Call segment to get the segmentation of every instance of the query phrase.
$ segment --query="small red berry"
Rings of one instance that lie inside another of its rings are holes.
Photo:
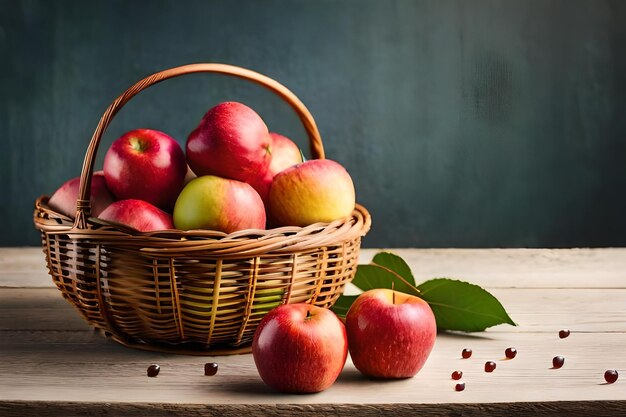
[[[618,372],[615,370],[607,370],[604,374],[604,378],[607,383],[611,384],[617,381],[618,377]]]
[[[510,347],[505,350],[505,354],[506,358],[511,359],[515,358],[517,354],[517,352],[516,348],[512,347]]]
[[[463,372],[461,371],[455,371],[451,374],[451,378],[454,380],[458,380],[462,378]]]
[[[555,369],[558,369],[562,367],[564,365],[565,359],[563,356],[555,356],[552,361],[554,370]]]
[[[147,369],[147,376],[150,377],[155,377],[159,374],[160,370],[160,366],[156,364],[151,364]]]
[[[493,372],[496,368],[496,363],[492,361],[487,361],[484,366],[485,372]]]
[[[463,359],[467,359],[471,357],[472,355],[472,350],[467,348],[466,348],[462,350],[462,357]]]
[[[562,338],[567,338],[570,334],[570,330],[566,329],[563,329],[559,331],[559,338],[564,339]]]
[[[455,390],[458,391],[463,391],[465,388],[465,383],[457,383],[455,387]]]
[[[216,363],[206,363],[204,367],[204,372],[205,376],[212,376],[216,374],[218,370],[218,364]]]

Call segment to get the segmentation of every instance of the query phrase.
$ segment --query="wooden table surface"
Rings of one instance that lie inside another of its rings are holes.
[[[537,415],[626,415],[626,248],[541,250],[519,249],[393,249],[410,263],[417,281],[444,276],[466,280],[483,286],[499,298],[519,327],[498,326],[477,334],[440,334],[426,366],[415,378],[393,381],[372,381],[361,376],[349,360],[336,383],[326,391],[311,395],[286,395],[273,392],[261,382],[250,354],[224,357],[192,357],[133,350],[120,346],[91,329],[61,296],[46,273],[43,255],[39,248],[0,248],[0,416],[48,415],[218,415],[222,416],[259,415],[416,415]],[[465,391],[456,393],[450,375],[456,369],[464,372]],[[617,369],[621,378],[615,384],[604,384],[603,374],[606,369]],[[204,362],[218,362],[220,371],[212,378],[203,375]],[[157,378],[147,378],[146,367],[157,362],[162,368]],[[562,369],[550,369],[553,356],[562,354],[566,359]],[[504,360],[504,350],[511,346],[519,350],[516,359]],[[488,359],[498,363],[494,373],[484,373],[483,366]],[[470,347],[474,353],[470,359],[460,359],[461,349]],[[363,250],[361,262],[368,262],[376,250]],[[572,336],[560,340],[558,330],[569,328]]]

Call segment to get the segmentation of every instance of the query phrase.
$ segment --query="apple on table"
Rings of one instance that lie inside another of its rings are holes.
[[[323,391],[334,383],[344,366],[348,351],[345,326],[332,311],[309,304],[298,303],[280,306],[270,311],[262,320],[254,335],[252,347],[253,357],[260,376],[266,384],[277,391],[295,393],[311,393]]]
[[[365,375],[377,378],[408,378],[414,376],[424,365],[434,347],[437,331],[435,317],[427,302],[418,297],[389,289],[373,289],[363,293],[353,303],[346,316],[346,327],[351,358],[356,368]]]

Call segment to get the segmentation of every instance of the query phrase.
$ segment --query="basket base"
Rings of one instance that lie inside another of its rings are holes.
[[[162,353],[180,354],[184,355],[203,356],[222,356],[244,354],[248,354],[252,352],[252,347],[249,345],[240,347],[205,349],[190,349],[182,348],[178,346],[158,345],[144,343],[132,342],[122,339],[114,335],[111,335],[106,337],[124,346],[129,348]]]

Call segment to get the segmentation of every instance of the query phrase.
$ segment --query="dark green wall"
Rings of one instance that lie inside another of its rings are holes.
[[[454,246],[461,247],[512,246],[623,246],[626,239],[626,1],[587,0],[445,1],[34,1],[0,0],[0,222],[0,245],[38,245],[38,238],[32,226],[32,206],[36,196],[51,192],[67,178],[78,175],[87,142],[105,106],[133,82],[157,70],[192,62],[223,62],[248,67],[275,78],[293,90],[310,108],[320,127],[329,157],[345,164],[355,180],[358,198],[372,213],[374,224],[365,246]],[[249,104],[264,117],[271,130],[285,133],[305,146],[303,131],[287,106],[268,93],[246,82],[203,73],[173,80],[150,89],[131,102],[115,120],[105,138],[105,147],[124,131],[144,126],[166,131],[182,142],[208,108],[220,101],[237,100]]]

